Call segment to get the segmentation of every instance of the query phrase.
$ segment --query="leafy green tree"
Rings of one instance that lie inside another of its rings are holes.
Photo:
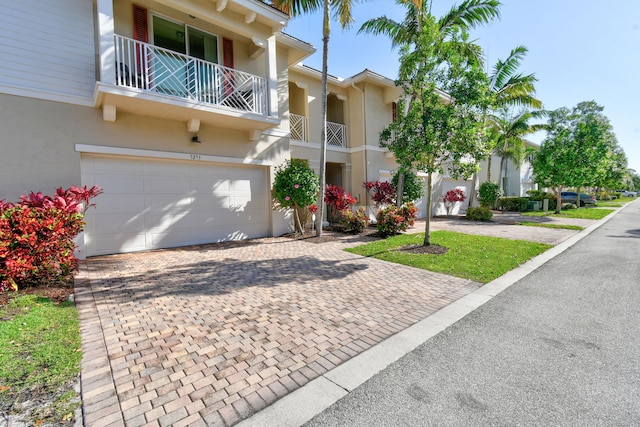
[[[453,6],[448,13],[435,22],[436,28],[432,30],[431,39],[427,41],[436,50],[443,48],[455,52],[459,56],[478,63],[482,62],[481,49],[475,44],[468,42],[465,31],[490,22],[500,17],[499,8],[501,3],[497,0],[465,0],[458,6]],[[407,54],[424,42],[421,38],[426,22],[435,20],[431,13],[432,0],[396,0],[396,3],[406,9],[405,18],[399,22],[384,16],[366,21],[361,27],[359,32],[365,32],[377,35],[385,35],[389,37],[393,47],[404,49]],[[397,201],[400,207],[403,198],[404,174],[399,174],[397,187],[400,194]],[[417,93],[409,93],[411,100],[409,104],[409,109]],[[465,32],[464,37],[459,37],[461,30]]]
[[[325,207],[323,202],[326,182],[326,157],[327,137],[326,133],[327,121],[327,89],[328,67],[328,49],[330,34],[331,10],[333,9],[335,18],[343,29],[350,27],[354,20],[351,12],[353,3],[353,0],[273,0],[274,5],[292,16],[296,16],[317,11],[322,9],[323,15],[323,53],[321,85],[321,116],[322,114],[321,129],[320,172],[319,176],[320,186],[319,202],[316,229],[316,233],[319,238],[322,234],[322,226]]]
[[[555,188],[558,198],[556,212],[560,211],[562,203],[561,194],[564,187],[576,187],[579,201],[581,187],[598,185],[605,180],[616,156],[618,145],[611,125],[607,117],[602,112],[604,108],[593,101],[580,103],[571,110],[564,107],[550,112],[547,127],[547,135],[539,151],[535,156],[533,164],[536,180],[544,186]]]
[[[405,171],[399,170],[392,176],[392,184],[396,191],[396,193],[399,189],[398,184],[401,175],[403,175],[404,182],[403,183],[403,189],[402,200],[405,200],[409,202],[413,202],[421,198],[424,193],[424,183],[416,174],[410,171]]]
[[[414,46],[404,46],[401,50],[401,66],[399,74],[399,82],[406,96],[410,100],[407,109],[401,99],[398,119],[381,133],[381,144],[393,151],[399,164],[405,169],[425,171],[427,175],[427,213],[424,246],[430,245],[430,227],[433,174],[447,172],[453,176],[468,176],[477,170],[477,159],[486,155],[486,146],[482,144],[480,115],[487,103],[487,81],[476,56],[465,54],[476,49],[460,50],[460,44],[469,43],[466,28],[455,26],[448,31],[446,42],[442,38],[442,22],[430,16],[423,16],[419,33]]]
[[[305,160],[297,159],[293,159],[276,168],[274,179],[273,192],[273,197],[282,208],[292,208],[294,212],[294,225],[295,231],[300,233],[304,232],[304,224],[306,223],[307,207],[315,203],[319,187],[318,177]]]

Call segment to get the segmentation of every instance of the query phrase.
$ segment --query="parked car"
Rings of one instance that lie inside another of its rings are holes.
[[[584,207],[587,204],[596,206],[596,197],[591,195],[580,193],[580,207]],[[576,204],[577,196],[577,192],[561,192],[561,198],[562,203],[571,203]]]
[[[623,197],[637,197],[638,193],[634,191],[631,191],[624,190],[620,191],[620,196]]]

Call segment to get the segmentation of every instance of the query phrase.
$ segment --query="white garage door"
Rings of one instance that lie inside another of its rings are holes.
[[[193,162],[116,156],[82,155],[82,180],[85,185],[98,185],[104,189],[104,193],[95,199],[96,207],[87,211],[85,231],[85,248],[87,256],[136,251],[267,236],[269,232],[269,206],[266,167],[244,166],[235,166],[205,162]]]

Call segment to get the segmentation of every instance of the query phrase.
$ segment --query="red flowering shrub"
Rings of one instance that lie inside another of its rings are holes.
[[[73,187],[66,190],[59,188],[53,197],[31,192],[28,196],[21,196],[21,201],[16,204],[0,201],[0,292],[10,289],[16,290],[20,287],[46,285],[52,282],[68,280],[77,267],[77,260],[74,255],[75,245],[73,238],[80,233],[84,225],[83,215],[90,206],[89,200],[101,193],[101,189],[96,186],[89,189]]]
[[[395,189],[391,183],[382,181],[370,181],[363,184],[366,190],[371,193],[372,199],[378,208],[390,205],[395,203],[396,198],[396,194]]]
[[[357,200],[342,188],[328,183],[325,190],[325,195],[324,199],[328,209],[328,218],[331,223],[339,222],[343,211],[350,209],[351,205],[357,202]]]
[[[461,202],[465,200],[465,196],[464,192],[460,189],[453,190],[449,190],[442,198],[443,201],[447,210],[447,215],[451,215],[454,207],[457,202]]]

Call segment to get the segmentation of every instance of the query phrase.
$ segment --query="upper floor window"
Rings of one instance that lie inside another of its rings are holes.
[[[214,63],[218,63],[218,37],[187,25],[169,20],[153,14],[152,23],[153,45]]]

